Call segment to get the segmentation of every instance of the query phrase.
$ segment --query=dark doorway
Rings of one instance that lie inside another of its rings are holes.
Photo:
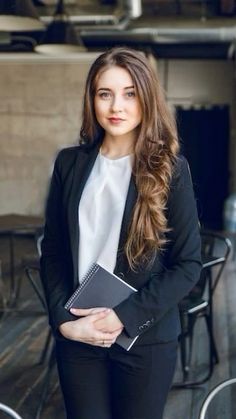
[[[205,228],[221,229],[223,225],[223,205],[225,200],[228,195],[229,179],[229,133],[230,129],[229,116],[229,105],[222,106],[202,107],[199,109],[193,108],[185,109],[181,107],[176,107],[178,128],[181,144],[181,151],[185,156],[189,163],[192,175],[194,188],[197,201],[200,222]]]

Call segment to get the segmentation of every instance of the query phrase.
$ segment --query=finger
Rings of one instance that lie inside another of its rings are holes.
[[[114,341],[116,341],[117,338],[121,333],[123,329],[118,329],[120,330],[117,330],[111,333],[110,335],[110,339]]]
[[[73,314],[79,316],[86,316],[90,314],[92,310],[93,309],[85,309],[75,308],[71,308],[70,311]]]
[[[105,332],[107,331],[103,332],[107,337],[107,339],[111,339],[111,340],[116,338],[121,332],[124,329],[120,328],[122,329],[117,329],[113,331]]]
[[[107,342],[111,341],[111,342],[116,340],[116,339],[120,333],[120,331],[118,332],[104,332],[96,331],[98,332],[94,334],[94,341],[97,342]]]
[[[101,307],[103,308],[93,308],[87,309],[75,308],[71,308],[70,311],[73,314],[79,316],[87,316],[92,314],[96,314],[98,311],[98,313],[103,312],[110,312],[110,309],[105,308]]]
[[[96,342],[96,344],[102,347],[110,347],[116,342],[116,338],[114,338],[111,340],[112,339],[100,341]]]
[[[113,345],[109,344],[101,344],[97,343],[92,345],[95,346],[103,348],[109,348]]]
[[[71,307],[70,312],[73,314],[79,316],[85,316],[90,315],[93,309],[94,308],[88,309],[72,308]]]
[[[96,314],[91,314],[90,317],[91,322],[95,323],[97,321],[105,318],[110,313],[110,309],[106,309],[101,312],[95,313]]]
[[[98,345],[104,348],[109,348],[113,345],[109,344],[105,344],[101,345]]]
[[[89,344],[94,346],[105,347],[110,347],[115,343],[116,339],[108,340],[102,340],[86,339],[82,339],[84,340],[80,340],[84,343]]]
[[[97,313],[106,311],[106,313],[110,312],[111,310],[109,308],[105,307],[97,307],[92,309],[91,310],[91,314],[95,314]]]

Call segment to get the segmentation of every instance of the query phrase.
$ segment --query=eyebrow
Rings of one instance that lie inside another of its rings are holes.
[[[97,91],[103,90],[104,91],[110,91],[113,89],[100,87]],[[134,85],[130,85],[132,86],[128,86],[123,89],[126,90],[134,88]]]

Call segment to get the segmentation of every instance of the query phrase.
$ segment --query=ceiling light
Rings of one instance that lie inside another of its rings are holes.
[[[40,44],[35,47],[35,51],[46,54],[55,54],[66,53],[81,52],[86,50],[83,45],[81,40],[77,34],[74,26],[70,20],[68,15],[65,10],[63,0],[59,0],[57,4],[55,13],[54,14],[53,20],[49,25],[44,35]]]
[[[39,17],[35,8],[30,0],[0,0],[0,31],[14,32],[15,31],[24,31],[41,30],[44,28],[44,24],[39,20]]]

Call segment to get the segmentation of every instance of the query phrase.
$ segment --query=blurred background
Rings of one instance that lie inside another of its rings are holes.
[[[221,236],[221,241],[212,242],[212,233],[208,238],[207,256],[215,260],[214,268],[206,264],[200,294],[184,303],[182,309],[185,331],[192,344],[191,367],[181,364],[182,346],[175,379],[179,386],[171,391],[164,419],[199,419],[200,407],[209,391],[222,380],[236,376],[235,294],[236,178],[236,0],[0,0],[0,388],[0,401],[13,407],[26,419],[60,419],[64,417],[63,406],[53,359],[53,348],[47,326],[46,310],[32,284],[39,284],[37,242],[41,238],[45,203],[54,160],[59,149],[77,144],[81,120],[81,107],[85,80],[89,67],[100,52],[111,46],[120,45],[130,46],[144,52],[156,70],[164,88],[168,104],[176,115],[182,152],[188,159],[191,171],[201,227]],[[226,390],[213,404],[207,419],[235,419],[236,391]],[[193,313],[210,321],[207,328],[200,322],[193,341]],[[210,338],[214,315],[214,333],[219,363]],[[25,267],[33,267],[37,275],[26,275]]]
[[[236,111],[236,81],[235,53],[236,37],[235,0],[142,0],[66,0],[62,2],[47,0],[18,1],[18,17],[31,9],[31,17],[15,24],[9,17],[11,0],[1,0],[2,15],[0,22],[0,160],[0,214],[15,212],[22,214],[42,215],[51,165],[56,151],[60,148],[77,142],[80,123],[81,100],[83,93],[84,82],[88,69],[98,52],[112,45],[128,45],[146,52],[153,61],[165,90],[167,99],[176,112],[183,152],[189,160],[198,204],[201,223],[207,227],[219,229],[223,228],[223,204],[228,195],[236,191],[236,143],[235,139]],[[69,20],[70,28],[64,26]]]

